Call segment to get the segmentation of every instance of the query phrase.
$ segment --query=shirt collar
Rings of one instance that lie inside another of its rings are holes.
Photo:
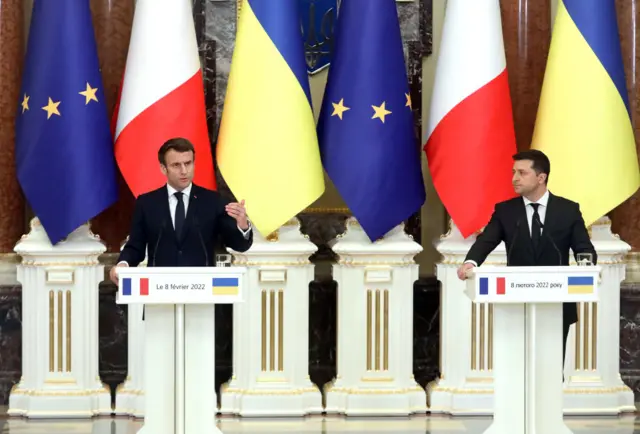
[[[167,184],[167,189],[169,198],[170,198],[179,190],[177,190],[171,186],[172,185]],[[190,183],[182,192],[186,197],[190,197],[190,192],[192,188],[193,183]]]
[[[548,189],[543,195],[536,203],[540,204],[543,207],[547,207],[548,202],[550,194]],[[523,196],[525,207],[534,202],[530,201],[530,200]]]

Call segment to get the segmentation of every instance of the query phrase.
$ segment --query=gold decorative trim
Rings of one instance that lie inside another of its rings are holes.
[[[103,388],[87,390],[45,390],[25,389],[17,388],[12,390],[12,394],[16,395],[33,396],[40,396],[47,397],[45,396],[58,397],[74,397],[81,396],[83,397],[101,394],[109,391]]]
[[[297,396],[302,395],[308,393],[315,393],[318,391],[317,387],[310,387],[298,389],[290,390],[281,390],[275,389],[271,390],[257,389],[249,389],[230,387],[225,390],[226,393],[240,395],[265,396]]]
[[[476,303],[472,303],[471,322],[471,336],[472,340],[471,345],[471,370],[476,370],[477,366],[476,354],[477,350],[477,337],[476,314]]]
[[[375,347],[375,367],[376,371],[380,371],[380,360],[381,328],[381,305],[380,291],[378,288],[375,292]]]
[[[284,292],[281,288],[278,292],[278,369],[281,373],[284,369],[283,367],[284,353]]]
[[[269,294],[270,315],[269,322],[270,329],[269,330],[269,352],[270,350],[269,359],[269,368],[272,372],[276,369],[275,358],[276,353],[275,348],[275,323],[276,319],[275,308],[275,291],[271,290]]]
[[[367,371],[372,370],[372,291],[367,289],[366,324],[366,367]]]
[[[63,369],[63,326],[64,322],[63,311],[63,293],[60,289],[57,294],[57,312],[58,310],[57,322],[57,371],[62,373]]]
[[[387,371],[389,368],[389,290],[384,290],[384,297],[383,320],[383,370]]]
[[[345,214],[350,216],[352,215],[351,211],[347,208],[333,207],[335,208],[327,207],[309,207],[304,210],[300,213],[324,214],[334,214],[332,213]]]
[[[575,353],[574,358],[575,366],[575,370],[581,370],[582,367],[580,357],[581,339],[580,326],[583,320],[581,313],[582,312],[581,307],[582,303],[578,303],[577,308],[577,315],[578,319],[574,326],[575,336],[575,341],[574,339],[575,347]]]
[[[57,385],[66,384],[77,384],[77,380],[74,378],[63,378],[55,377],[53,378],[49,378],[44,380],[44,384],[53,384]]]
[[[592,344],[591,365],[591,369],[596,371],[597,367],[597,331],[598,303],[592,303],[592,325],[591,329],[592,335]]]
[[[306,266],[312,264],[307,258],[302,258],[296,261],[272,261],[274,262],[266,261],[251,261],[244,257],[240,257],[236,256],[236,260],[233,262],[237,266],[278,266],[285,267]]]
[[[479,357],[480,361],[479,364],[479,368],[482,372],[485,368],[485,316],[486,304],[483,302],[480,306],[480,340],[479,344],[480,350]]]
[[[54,372],[55,370],[55,311],[55,300],[54,291],[50,289],[49,294],[49,372]]]
[[[261,296],[261,369],[263,372],[267,370],[267,291],[262,289]]]
[[[589,315],[589,303],[583,303],[584,316],[583,317],[584,321],[583,322],[583,369],[586,370],[588,369],[589,355],[589,343],[588,341],[590,320]]]
[[[488,316],[488,352],[487,350],[488,356],[488,370],[491,371],[493,370],[493,316],[494,306],[491,302],[488,307],[489,307]]]
[[[31,266],[46,267],[50,266],[69,267],[74,267],[89,266],[100,265],[100,262],[97,257],[92,260],[88,261],[68,262],[49,262],[39,261],[31,259],[24,259],[20,265],[27,266]]]
[[[72,338],[71,334],[72,328],[72,312],[71,314],[72,295],[70,290],[67,290],[66,293],[66,372],[71,372],[72,366],[71,362],[72,354]]]
[[[393,382],[395,378],[391,377],[362,377],[361,380],[363,382]]]

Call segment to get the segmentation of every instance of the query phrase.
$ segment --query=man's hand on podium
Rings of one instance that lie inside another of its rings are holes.
[[[475,266],[473,263],[468,262],[461,265],[458,269],[457,273],[460,280],[465,280],[469,277],[468,274]]]
[[[117,268],[120,267],[128,267],[128,263],[124,262],[120,262],[110,269],[110,278],[113,283],[117,286],[119,282],[117,272],[118,272]]]

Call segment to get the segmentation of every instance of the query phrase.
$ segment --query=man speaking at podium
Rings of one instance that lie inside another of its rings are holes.
[[[592,255],[594,266],[597,259],[596,252],[592,244],[578,204],[567,199],[554,195],[546,189],[550,171],[550,161],[544,153],[538,150],[527,150],[513,156],[514,161],[512,182],[515,192],[520,196],[497,204],[489,222],[469,251],[462,266],[458,270],[458,277],[464,281],[467,277],[466,273],[474,267],[482,264],[490,253],[503,241],[507,247],[507,266],[548,266],[569,265],[569,248],[576,256],[581,253],[588,253]],[[563,360],[566,352],[566,342],[570,326],[577,321],[577,307],[575,303],[563,303]]]
[[[212,266],[211,256],[217,236],[221,236],[226,246],[241,252],[249,249],[252,244],[252,229],[245,210],[244,201],[237,203],[230,203],[217,192],[200,187],[192,183],[196,156],[194,147],[188,140],[181,138],[173,138],[163,144],[158,153],[160,168],[167,179],[167,184],[156,190],[140,195],[136,200],[129,238],[120,255],[116,266],[110,270],[110,279],[118,285],[117,267],[136,266],[143,261],[148,247],[148,266],[174,267],[179,266]]]

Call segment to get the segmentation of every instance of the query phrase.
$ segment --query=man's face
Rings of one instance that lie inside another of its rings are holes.
[[[162,172],[166,175],[168,184],[177,190],[181,191],[187,187],[192,182],[194,174],[194,160],[192,151],[184,152],[178,152],[172,149],[165,154],[165,165],[161,165]]]
[[[537,175],[533,167],[533,162],[530,160],[520,160],[514,162],[512,182],[515,192],[521,196],[525,196],[533,192],[545,183],[546,175],[542,173]]]

